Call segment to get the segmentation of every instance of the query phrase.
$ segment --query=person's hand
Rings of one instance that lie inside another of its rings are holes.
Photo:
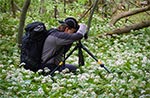
[[[79,28],[77,32],[78,33],[82,34],[84,36],[86,33],[87,26],[84,24],[79,24]]]

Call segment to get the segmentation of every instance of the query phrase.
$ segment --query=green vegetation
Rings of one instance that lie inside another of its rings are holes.
[[[109,19],[102,19],[98,14],[94,14],[89,34],[89,38],[86,40],[82,40],[83,44],[98,58],[99,58],[112,73],[109,74],[94,61],[91,57],[84,53],[85,61],[85,66],[81,66],[78,70],[76,74],[71,73],[67,73],[67,69],[60,73],[56,71],[54,77],[48,76],[44,76],[34,73],[23,68],[19,66],[19,54],[20,50],[18,49],[17,40],[17,33],[19,21],[20,12],[17,12],[17,17],[13,18],[9,12],[5,13],[0,12],[0,61],[0,97],[3,98],[13,97],[14,98],[20,97],[35,98],[41,98],[45,97],[54,98],[113,98],[146,98],[150,97],[150,41],[150,27],[146,28],[136,31],[132,31],[128,34],[108,36],[104,36],[101,38],[96,37],[98,34],[102,34],[112,29],[107,24],[109,21]],[[46,0],[50,2],[45,3],[47,11],[45,14],[40,14],[34,10],[39,7],[39,2],[32,0],[29,11],[27,15],[26,24],[35,20],[42,21],[46,23],[47,28],[55,27],[58,23],[57,22],[50,13],[53,13],[52,1]],[[70,4],[66,5],[67,13],[65,14],[62,12],[59,13],[59,18],[62,19],[66,18],[68,16],[73,16],[79,18],[79,13],[81,13],[85,10],[85,6],[83,6],[86,0],[79,0],[82,5],[78,3]],[[75,52],[66,62],[71,63],[77,65],[78,61],[77,52]],[[60,2],[57,3],[59,10],[63,9],[63,4]],[[87,23],[88,16],[81,21]],[[117,26],[123,25],[121,20]]]

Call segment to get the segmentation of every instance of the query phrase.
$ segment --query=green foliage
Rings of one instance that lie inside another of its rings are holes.
[[[8,14],[10,13],[2,13],[0,17],[0,21],[1,25],[0,26],[0,34],[5,35],[13,35],[17,33],[18,25],[18,21],[19,23],[18,19],[14,19],[11,15]]]
[[[57,98],[59,97],[64,98],[99,98],[123,98],[150,97],[150,73],[149,68],[150,58],[150,28],[146,28],[136,31],[132,31],[131,33],[122,35],[105,36],[102,38],[95,37],[98,35],[96,34],[101,34],[114,28],[114,27],[110,28],[107,24],[110,19],[102,19],[99,15],[95,14],[93,17],[91,28],[89,34],[89,38],[86,40],[82,40],[83,44],[99,59],[105,64],[105,65],[112,73],[109,74],[94,61],[88,54],[84,52],[85,66],[81,66],[77,71],[76,74],[71,73],[67,73],[69,69],[66,69],[62,72],[55,72],[55,77],[47,76],[43,76],[25,69],[19,66],[19,56],[20,56],[16,41],[17,30],[19,22],[19,17],[14,18],[8,13],[3,13],[0,17],[1,26],[0,29],[0,66],[0,94],[2,98],[13,97],[26,97],[33,98],[37,97],[44,98],[42,97]],[[53,9],[51,3],[55,3],[49,0],[45,3],[47,11],[45,14],[40,14],[34,10],[40,7],[40,2],[38,1],[32,1],[29,11],[26,18],[26,24],[35,21],[42,21],[46,23],[47,28],[49,28],[57,25],[57,22],[50,13],[53,13]],[[84,9],[83,5],[77,4],[75,1],[74,5],[73,7],[71,3],[67,8],[67,12],[66,16],[62,11],[59,15],[58,19],[63,19],[67,16],[71,15],[79,18],[79,13],[83,13]],[[77,51],[67,59],[67,63],[78,65]],[[59,9],[63,8],[63,4],[57,1],[57,4]],[[87,18],[83,18],[82,22],[87,22]],[[122,26],[122,24],[117,24],[117,26]],[[71,6],[71,12],[68,8]],[[76,7],[81,7],[81,9],[77,9]]]
[[[12,0],[0,0],[0,6],[1,4],[0,9],[0,13],[4,13],[11,12],[10,9],[11,11],[11,2]],[[13,0],[15,4],[17,4],[18,8],[19,7],[23,6],[24,0]]]
[[[78,0],[77,4],[78,3],[84,5],[88,3],[88,0]]]
[[[11,0],[0,0],[0,6],[1,4],[0,9],[0,14],[1,12],[5,12],[9,11],[9,1]]]

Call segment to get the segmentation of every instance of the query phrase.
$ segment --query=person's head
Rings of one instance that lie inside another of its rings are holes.
[[[79,27],[78,23],[76,19],[72,17],[69,17],[67,18],[63,21],[59,21],[60,25],[61,24],[58,28],[60,31],[71,34],[76,32],[77,31]]]

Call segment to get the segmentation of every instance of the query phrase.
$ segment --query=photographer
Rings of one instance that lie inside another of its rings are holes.
[[[73,17],[69,17],[67,18],[63,21],[59,21],[60,25],[57,29],[53,29],[49,31],[52,33],[46,38],[44,45],[42,55],[42,59],[44,63],[46,60],[46,65],[45,63],[44,67],[48,67],[52,72],[59,64],[59,63],[63,61],[64,59],[64,55],[70,48],[73,42],[81,40],[84,36],[86,32],[86,27],[87,29],[86,25],[82,24],[78,25],[78,22]],[[69,64],[63,64],[63,66],[60,66],[58,70],[58,71],[62,71],[63,69],[68,68],[70,72],[75,71],[76,71],[77,67],[73,65]],[[52,58],[50,59],[47,61],[48,58]]]

